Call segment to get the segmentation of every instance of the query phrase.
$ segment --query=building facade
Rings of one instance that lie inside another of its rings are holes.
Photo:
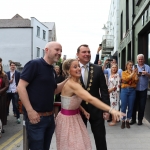
[[[30,60],[35,59],[41,57],[43,57],[44,53],[44,48],[47,42],[51,41],[55,41],[56,39],[55,23],[47,22],[50,24],[52,24],[50,28],[43,23],[39,21],[35,18],[31,16],[31,20],[29,19],[25,19],[19,15],[17,14],[11,19],[0,19],[0,57],[2,57],[4,66],[8,65],[10,60],[17,62],[19,62],[22,66],[22,67]]]
[[[117,27],[115,23],[114,28],[118,28],[117,31],[118,38],[116,39],[114,38],[114,48],[111,52],[111,55],[114,55],[115,51],[115,46],[118,54],[118,61],[120,65],[120,68],[125,69],[125,65],[128,60],[131,60],[136,64],[138,54],[144,54],[145,58],[145,63],[149,65],[150,65],[150,1],[148,0],[131,0],[133,1],[127,0],[122,1],[118,0],[112,0],[111,4],[110,11],[114,11],[115,14],[115,10],[116,9],[112,10],[114,4],[118,4],[117,15],[118,19],[117,20]],[[148,97],[145,112],[145,117],[150,123],[150,85],[148,88]],[[109,19],[110,15],[109,13],[108,21],[112,20],[110,18]],[[112,15],[111,18],[113,19]]]

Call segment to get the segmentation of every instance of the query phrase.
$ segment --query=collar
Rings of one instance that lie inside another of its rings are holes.
[[[139,68],[145,68],[145,64],[142,66],[140,66],[137,64]]]
[[[53,68],[53,65],[48,64],[42,57],[40,58],[43,64],[48,66],[52,68]]]
[[[89,67],[89,61],[87,64],[83,65],[83,64],[79,62],[80,68],[81,68],[86,65]]]
[[[15,70],[13,71],[10,70],[10,73],[15,73]]]

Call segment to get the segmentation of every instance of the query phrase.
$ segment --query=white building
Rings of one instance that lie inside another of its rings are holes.
[[[44,48],[47,42],[56,40],[56,34],[55,23],[53,22],[42,23],[35,18],[31,16],[31,20],[22,18],[20,15],[16,14],[12,19],[0,19],[0,56],[3,60],[3,65],[8,65],[10,60],[17,62],[18,62],[24,66],[29,60],[38,58],[39,57],[43,57],[44,53]]]
[[[119,0],[111,0],[111,3],[109,13],[108,20],[105,27],[103,29],[106,31],[102,38],[102,45],[103,49],[102,51],[101,58],[108,57],[111,55],[112,56],[116,57],[117,60],[118,54],[118,48],[119,32]]]

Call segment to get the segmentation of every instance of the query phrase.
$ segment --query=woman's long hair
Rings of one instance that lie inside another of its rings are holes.
[[[132,63],[134,62],[130,60],[128,61],[127,62],[125,66],[125,70],[127,70],[127,65],[130,63],[134,64]]]
[[[5,73],[3,70],[3,66],[0,64],[1,69],[0,70],[0,77],[4,77]]]

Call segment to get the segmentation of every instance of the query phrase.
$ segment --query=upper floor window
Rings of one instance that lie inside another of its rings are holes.
[[[41,48],[37,47],[37,57],[40,57],[40,49]]]
[[[43,39],[47,38],[46,37],[46,32],[47,31],[43,30]]]
[[[37,26],[37,36],[40,37],[40,28],[41,27]]]

